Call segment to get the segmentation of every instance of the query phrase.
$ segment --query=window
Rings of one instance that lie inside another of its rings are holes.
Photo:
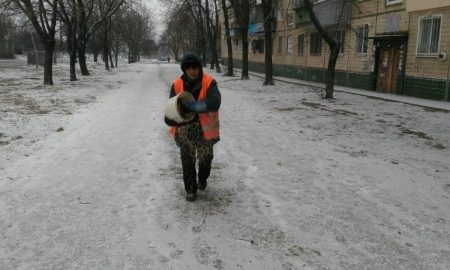
[[[282,53],[282,51],[283,37],[281,36],[279,36],[278,41],[278,53]]]
[[[418,39],[417,54],[428,55],[437,54],[439,49],[441,18],[441,17],[435,16],[433,17],[421,17],[420,19],[418,35],[419,35]]]
[[[287,37],[287,54],[291,54],[293,53],[292,42],[292,37],[293,36],[289,35]]]
[[[257,40],[253,40],[252,45],[252,49],[253,53],[264,53],[264,41],[263,39],[259,39]]]
[[[334,31],[333,34],[335,38],[340,44],[340,52],[338,53],[344,53],[345,49],[345,30],[337,30],[339,31]]]
[[[321,50],[322,44],[320,35],[317,33],[312,33],[310,36],[311,41],[310,42],[310,54],[313,55],[319,55],[321,54]]]
[[[287,19],[287,23],[288,27],[293,27],[294,25],[294,14],[288,14]]]
[[[368,25],[364,25],[366,26],[358,26],[356,30],[357,39],[356,42],[356,52],[359,53],[367,53],[368,43],[367,39],[368,37]]]
[[[282,21],[284,18],[284,0],[280,0],[278,4],[278,13],[277,17],[279,21]]]
[[[386,5],[391,5],[401,3],[404,1],[402,0],[386,0]]]
[[[298,35],[297,48],[297,53],[299,56],[303,56],[304,50],[304,34],[300,34],[302,35]]]

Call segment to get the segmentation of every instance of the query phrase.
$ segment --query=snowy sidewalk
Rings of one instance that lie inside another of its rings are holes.
[[[105,81],[80,81],[74,88],[58,89],[62,100],[87,96],[83,88],[105,88],[93,103],[79,107],[72,114],[58,118],[54,115],[20,113],[16,115],[37,118],[51,129],[62,125],[65,130],[41,137],[37,148],[25,146],[27,155],[12,155],[4,168],[0,168],[0,270],[93,269],[116,270],[127,269],[206,269],[318,269],[357,270],[361,269],[448,270],[450,265],[450,150],[450,120],[447,112],[343,93],[336,100],[323,100],[309,87],[280,82],[273,86],[262,87],[261,78],[243,81],[213,73],[222,95],[221,118],[221,141],[215,145],[212,173],[206,190],[199,193],[196,203],[185,202],[179,151],[162,119],[172,80],[181,73],[179,65],[144,62],[123,67]],[[32,108],[46,109],[47,100],[41,96]],[[13,151],[23,140],[15,140],[0,151]],[[27,130],[23,122],[16,121],[16,131]]]
[[[449,111],[450,111],[450,102],[443,101],[439,101],[400,95],[381,93],[378,92],[359,89],[335,85],[335,92],[343,92],[358,95],[375,98],[404,103],[406,104]],[[319,87],[324,87],[324,84],[315,82],[296,79],[284,77],[274,76],[275,80],[287,83],[291,83],[300,85],[304,86]],[[251,71],[248,74],[264,78],[265,74]],[[235,70],[241,73],[241,69],[235,69]]]

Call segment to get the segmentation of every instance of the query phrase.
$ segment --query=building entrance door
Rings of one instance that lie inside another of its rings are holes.
[[[380,50],[378,68],[378,72],[377,85],[376,89],[378,92],[391,93],[395,93],[396,89],[398,70],[400,55],[399,49],[391,47],[381,47]]]

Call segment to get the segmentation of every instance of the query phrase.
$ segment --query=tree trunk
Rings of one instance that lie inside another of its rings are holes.
[[[174,51],[175,59],[176,62],[180,62],[179,61],[178,51]]]
[[[201,0],[198,0],[199,10],[199,21],[197,27],[198,25],[198,31],[200,31],[200,42],[201,54],[203,61],[203,67],[206,67],[206,43],[204,27],[204,22],[202,12],[200,7],[201,5]]]
[[[105,24],[103,31],[103,60],[105,65],[105,69],[108,70],[110,70],[109,61],[109,46],[108,33],[106,25]]]
[[[214,50],[214,60],[216,64],[216,71],[217,73],[221,73],[221,67],[219,61],[219,57],[217,51],[218,50]],[[216,44],[217,36],[214,40]]]
[[[115,65],[117,68],[118,66],[118,53],[119,49],[117,47],[114,51]]]
[[[273,74],[272,52],[272,30],[269,28],[268,32],[265,33],[265,49],[264,47],[265,53],[265,79],[263,85],[274,85]]]
[[[45,53],[44,72],[44,84],[47,85],[53,85],[52,73],[53,61],[53,57],[55,46],[55,41],[53,37],[53,40],[49,41],[48,42],[45,46]]]
[[[333,36],[328,32],[325,29],[321,24],[317,18],[313,9],[312,4],[310,0],[304,0],[305,7],[309,14],[312,22],[322,38],[326,41],[329,46],[330,50],[330,54],[327,71],[325,78],[326,88],[326,92],[325,99],[332,99],[334,90],[334,80],[335,68],[341,44],[335,40]]]
[[[228,55],[227,64],[228,62],[227,69],[227,76],[233,76],[233,59],[232,44],[230,34],[229,24],[228,11],[226,5],[226,0],[221,0],[222,4],[222,8],[224,16],[225,31],[227,44],[227,51]]]
[[[243,62],[241,79],[243,80],[247,80],[249,79],[248,68],[248,28],[244,27],[246,28],[241,27],[242,35],[242,62]]]
[[[76,62],[77,54],[76,47],[72,45],[67,45],[71,47],[69,48],[70,66],[70,81],[75,81],[77,80],[76,75]]]
[[[216,38],[213,38],[214,46],[214,48],[212,52],[212,60],[214,63],[216,68],[216,72],[218,73],[221,73],[221,69],[219,64],[217,51],[215,47],[216,42]]]
[[[215,65],[216,62],[214,58],[215,50],[215,44],[213,35],[211,27],[210,17],[209,0],[205,0],[205,10],[206,24],[206,28],[209,42],[210,56],[210,69],[214,69]]]
[[[214,50],[216,66],[216,71],[217,73],[221,73],[221,67],[219,61],[219,56],[218,52],[220,49],[220,44],[218,49],[217,40],[220,33],[219,13],[219,9],[218,7],[217,0],[213,0],[215,12],[215,24],[216,28],[214,32],[214,46],[215,50]]]
[[[69,26],[66,29],[66,42],[67,48],[69,55],[70,78],[70,81],[75,81],[77,80],[76,75],[76,65],[77,51],[76,40],[76,36],[74,32],[74,29]]]
[[[78,57],[81,74],[84,76],[89,76],[90,74],[87,67],[86,61],[86,57],[85,55],[86,49],[85,45],[79,45],[78,48]]]
[[[108,58],[109,58],[108,53],[108,49],[106,45],[105,44],[103,51],[103,61],[105,65],[105,69],[108,70],[110,70]]]
[[[112,69],[113,68],[116,66],[114,66],[114,62],[112,56],[112,54],[110,46],[109,45],[108,53],[110,61],[110,65]]]
[[[264,40],[265,68],[265,79],[263,85],[274,85],[273,74],[272,51],[272,29],[271,24],[273,20],[272,15],[272,0],[263,0],[263,4],[264,24],[265,42]]]
[[[325,80],[326,82],[326,91],[325,98],[328,99],[333,99],[334,85],[334,80],[336,63],[339,55],[340,48],[340,44],[339,43],[334,46],[330,48],[330,56],[329,58],[327,71]]]
[[[93,54],[94,58],[94,62],[97,63],[98,62],[98,58],[99,52],[98,51],[94,51]]]

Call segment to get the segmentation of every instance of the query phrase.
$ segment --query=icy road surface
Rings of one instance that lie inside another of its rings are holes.
[[[450,269],[450,113],[393,102],[341,93],[332,102],[320,99],[314,89],[278,82],[274,87],[262,87],[261,78],[245,81],[212,73],[217,79],[222,96],[221,119],[222,140],[216,145],[212,172],[207,190],[199,193],[196,203],[185,202],[178,149],[168,134],[162,117],[172,80],[181,72],[178,65],[147,63],[123,66],[110,80],[116,87],[99,95],[96,101],[70,114],[58,116],[42,113],[35,117],[49,124],[56,122],[65,128],[61,132],[41,133],[39,144],[24,156],[20,143],[25,137],[0,146],[1,161],[0,168],[0,269],[106,269],[375,269]],[[61,102],[88,87],[101,87],[95,80],[83,80],[59,93]],[[8,120],[3,137],[12,136],[14,118],[3,115]],[[14,132],[27,128],[19,123]]]

